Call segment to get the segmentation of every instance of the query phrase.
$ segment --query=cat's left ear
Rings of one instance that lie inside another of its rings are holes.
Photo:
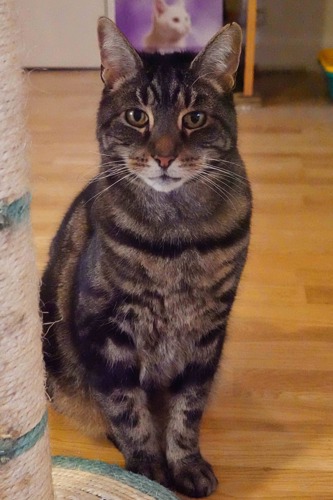
[[[238,68],[242,44],[242,31],[240,27],[237,23],[231,23],[222,28],[208,43],[206,47],[196,56],[191,65],[191,69],[200,77],[210,80],[218,84],[223,91],[229,91],[233,88],[235,81],[235,74]]]
[[[112,21],[106,17],[100,17],[98,23],[98,35],[102,67],[101,75],[104,82],[112,87],[116,81],[122,78],[130,78],[140,71],[143,65],[141,58],[136,51]]]

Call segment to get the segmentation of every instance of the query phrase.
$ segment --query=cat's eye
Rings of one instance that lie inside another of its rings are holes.
[[[141,128],[147,125],[149,121],[148,115],[143,111],[137,108],[133,109],[131,109],[126,111],[125,116],[126,119],[129,124],[135,127]]]
[[[195,111],[185,114],[182,121],[183,123],[183,127],[184,127],[191,130],[199,128],[205,125],[207,118],[206,114],[203,112]]]
[[[174,17],[173,20],[173,21],[177,23],[181,21],[180,20],[178,17]]]

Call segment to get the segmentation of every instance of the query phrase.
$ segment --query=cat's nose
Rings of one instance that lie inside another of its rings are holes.
[[[171,164],[175,159],[175,157],[171,156],[154,156],[154,158],[162,169],[168,169]]]

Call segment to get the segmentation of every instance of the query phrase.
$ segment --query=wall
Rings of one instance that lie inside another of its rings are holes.
[[[114,0],[17,0],[18,10],[21,21],[24,40],[24,65],[28,67],[97,67],[99,63],[96,30],[96,20],[99,15],[107,14],[114,18]],[[316,59],[318,51],[323,47],[333,47],[333,0],[258,0],[258,7],[263,15],[258,18],[263,21],[263,25],[258,26],[256,58],[257,67],[264,69],[289,69],[298,68],[319,69]]]
[[[325,12],[324,17],[324,25],[323,29],[322,46],[324,48],[329,48],[329,47],[333,48],[333,0],[326,0]]]
[[[333,46],[333,0],[258,0],[258,8],[261,13],[262,26],[258,26],[256,61],[258,67],[264,69],[293,69],[297,68],[318,69],[317,54],[321,47]]]
[[[107,15],[114,19],[114,0],[17,0],[17,9],[23,37],[23,66],[27,67],[66,68],[93,68],[99,67],[100,59],[97,40],[97,17]]]

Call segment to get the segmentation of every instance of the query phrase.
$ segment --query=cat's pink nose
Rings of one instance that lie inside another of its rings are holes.
[[[169,156],[155,156],[154,158],[162,169],[167,169],[175,159],[175,157]]]

